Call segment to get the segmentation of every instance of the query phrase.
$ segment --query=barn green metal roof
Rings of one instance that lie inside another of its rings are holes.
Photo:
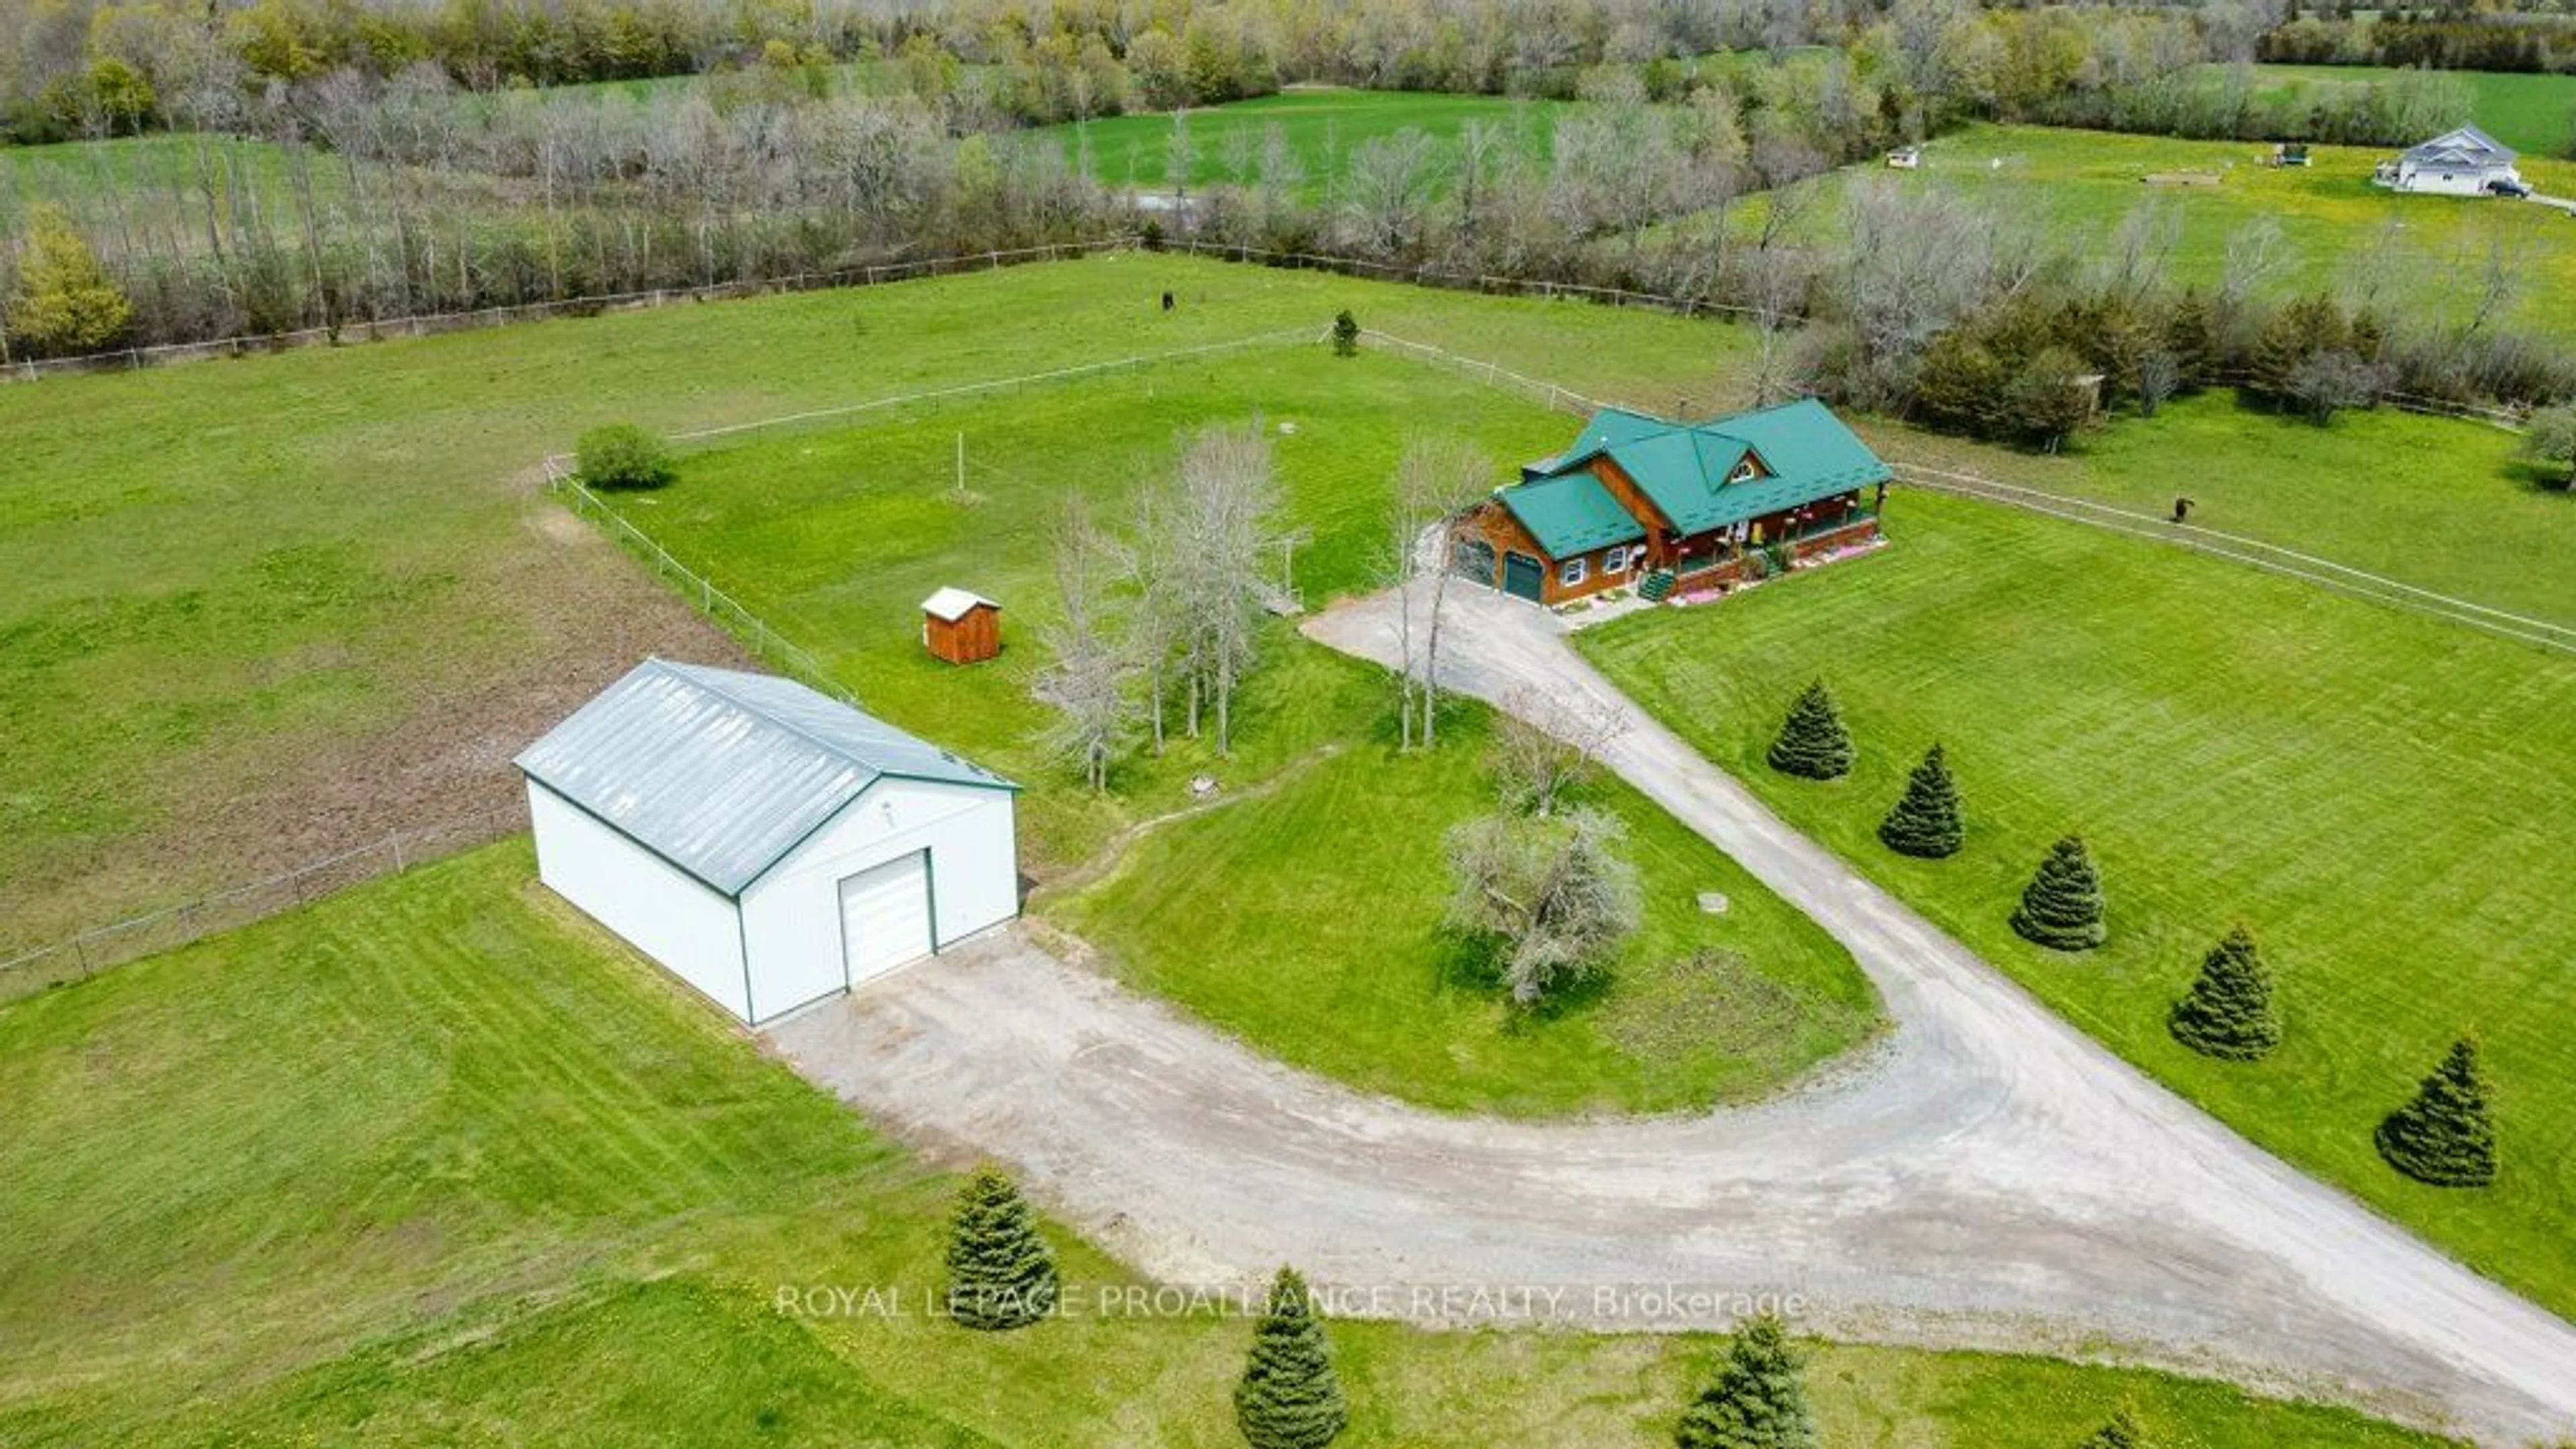
[[[1503,488],[1499,497],[1512,514],[1551,557],[1561,559],[1644,537],[1644,527],[1616,501],[1605,486],[1590,473],[1575,472]]]
[[[1013,791],[1012,783],[807,686],[772,676],[648,659],[528,747],[515,762],[529,777],[722,894],[735,897],[879,779],[898,778]]]
[[[1506,500],[1520,491],[1591,474],[1583,469],[1594,459],[1606,455],[1683,534],[1694,534],[1839,495],[1889,478],[1887,466],[1821,402],[1808,399],[1694,424],[1674,423],[1616,407],[1598,410],[1566,453],[1525,470],[1531,480],[1505,491]],[[1749,451],[1769,470],[1768,475],[1736,484],[1726,481]]]

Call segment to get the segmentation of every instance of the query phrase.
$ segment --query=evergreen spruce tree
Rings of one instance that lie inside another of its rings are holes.
[[[1816,1449],[1820,1442],[1801,1377],[1801,1358],[1789,1343],[1778,1317],[1766,1313],[1744,1325],[1735,1335],[1714,1378],[1685,1411],[1676,1438],[1677,1449]]]
[[[1823,681],[1817,680],[1808,685],[1792,705],[1779,735],[1768,754],[1769,763],[1781,772],[1813,779],[1836,779],[1848,773],[1854,757],[1854,746],[1840,716],[1838,706]]]
[[[2057,950],[2078,951],[2100,946],[2107,937],[2103,897],[2098,874],[2080,837],[2070,835],[2057,842],[2035,872],[2009,922],[2027,940]]]
[[[949,1314],[970,1328],[992,1331],[1015,1329],[1037,1321],[1053,1310],[1058,1294],[1057,1270],[1052,1251],[1038,1232],[1031,1209],[1011,1181],[990,1166],[979,1169],[961,1191],[946,1261],[949,1278],[946,1297]]]
[[[2151,1449],[2151,1444],[2131,1409],[2124,1405],[2099,1429],[2080,1443],[2075,1449]]]
[[[2493,1181],[2497,1167],[2496,1140],[2476,1039],[2464,1037],[2455,1044],[2440,1068],[2423,1080],[2415,1098],[2382,1121],[2375,1138],[2382,1156],[2399,1171],[2429,1185],[2452,1187],[2485,1186]]]
[[[1339,1435],[1347,1423],[1347,1407],[1322,1324],[1315,1318],[1307,1284],[1294,1269],[1282,1267],[1274,1281],[1257,1325],[1245,1372],[1234,1393],[1238,1426],[1252,1449],[1321,1449]]]
[[[2194,289],[2186,289],[2166,322],[2164,343],[2176,360],[2178,377],[2184,391],[2195,391],[2209,385],[2216,377],[2220,363],[2214,318],[2206,300]]]
[[[2178,1041],[2206,1055],[2235,1061],[2252,1061],[2267,1055],[2281,1040],[2283,1028],[2275,1001],[2271,974],[2250,934],[2240,924],[2207,953],[2200,974],[2187,994],[2173,1005],[2168,1027]]]
[[[1888,847],[1900,853],[1923,858],[1943,858],[1956,853],[1963,844],[1964,835],[1956,787],[1947,769],[1944,748],[1936,742],[1910,774],[1906,789],[1879,826],[1878,835]]]
[[[1356,356],[1359,350],[1361,329],[1352,312],[1346,309],[1337,314],[1332,329],[1333,350],[1337,356],[1347,357]]]

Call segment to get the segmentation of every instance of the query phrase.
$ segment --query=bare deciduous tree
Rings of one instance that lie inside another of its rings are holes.
[[[1116,551],[1092,526],[1078,493],[1068,504],[1055,564],[1062,616],[1041,632],[1051,660],[1032,680],[1032,696],[1055,711],[1057,718],[1044,735],[1044,743],[1053,754],[1079,765],[1092,792],[1105,790],[1110,764],[1133,740],[1136,710],[1133,694],[1134,657],[1119,641],[1112,618]]]
[[[1199,733],[1203,701],[1214,708],[1217,752],[1231,753],[1231,706],[1236,686],[1254,662],[1257,625],[1266,608],[1286,593],[1286,580],[1272,578],[1273,561],[1283,558],[1289,537],[1275,523],[1281,500],[1268,439],[1253,425],[1211,427],[1197,434],[1184,448],[1162,534],[1147,545],[1165,550],[1170,604],[1179,623],[1181,665],[1188,681],[1188,726],[1193,737]]]
[[[1404,747],[1436,745],[1438,718],[1438,655],[1455,549],[1466,538],[1472,504],[1491,487],[1493,468],[1486,456],[1451,439],[1422,439],[1409,445],[1396,470],[1385,576],[1397,594],[1398,674],[1400,738]]]
[[[1553,814],[1564,792],[1586,779],[1602,754],[1631,726],[1626,711],[1616,703],[1583,695],[1569,697],[1521,685],[1505,696],[1496,739],[1495,762],[1505,803],[1541,816]]]
[[[1623,832],[1615,818],[1585,809],[1554,820],[1495,815],[1467,822],[1453,829],[1446,843],[1455,887],[1448,919],[1453,928],[1493,940],[1497,944],[1502,978],[1515,1006],[1537,1006],[1551,990],[1597,969],[1637,927],[1643,914],[1635,869],[1614,849]]]

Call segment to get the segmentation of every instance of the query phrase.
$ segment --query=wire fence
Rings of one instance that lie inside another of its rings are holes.
[[[700,286],[621,292],[386,319],[351,319],[332,325],[187,343],[160,344],[52,359],[15,359],[0,368],[0,381],[27,382],[58,374],[108,372],[179,363],[275,353],[310,347],[436,335],[560,317],[652,309],[677,303],[719,301],[774,294],[864,286],[996,269],[1023,263],[1066,260],[1134,246],[1122,237],[810,271]]]
[[[308,861],[277,874],[214,891],[185,902],[86,930],[0,962],[0,1001],[89,977],[116,966],[270,917],[346,887],[403,871],[432,859],[525,829],[525,806],[515,803],[459,820],[393,832],[367,844]]]
[[[1893,474],[1903,484],[2014,507],[2079,524],[2184,547],[2340,592],[2443,619],[2559,652],[2576,653],[2576,628],[2455,597],[2287,547],[2066,494],[2007,483],[1966,472],[1907,461],[1895,449],[1887,449]],[[1361,336],[1371,343],[1529,396],[1556,410],[1587,414],[1603,404],[1564,387],[1511,372],[1495,363],[1366,328]]]
[[[2011,485],[1976,475],[1895,461],[1890,465],[1900,482],[1925,489],[2002,504],[2064,520],[2220,556],[2274,574],[2456,623],[2558,652],[2576,654],[2576,628],[2487,606],[2274,544],[2059,493]]]
[[[1560,386],[1511,371],[1490,360],[1472,358],[1437,347],[1364,327],[1360,334],[1363,341],[1395,352],[1413,360],[1451,370],[1500,389],[1517,392],[1555,411],[1586,417],[1604,404]]]
[[[767,622],[704,575],[688,567],[578,479],[559,456],[545,460],[546,483],[579,517],[603,527],[619,545],[654,569],[655,574],[707,617],[739,639],[752,654],[822,693],[856,707],[857,699],[836,681],[818,658],[769,626]]]
[[[1758,320],[1768,315],[1785,327],[1799,325],[1804,319],[1792,314],[1707,299],[1556,280],[1448,270],[1433,265],[1393,263],[1319,253],[1274,251],[1246,245],[1184,239],[1162,243],[1163,249],[1222,260],[1294,270],[1318,270],[1393,282],[1494,295],[1585,300],[1603,305],[1638,308],[1687,316],[1724,316]]]

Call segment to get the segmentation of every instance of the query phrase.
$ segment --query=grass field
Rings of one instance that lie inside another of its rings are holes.
[[[2497,139],[2531,156],[2569,159],[2571,145],[2576,145],[2576,75],[2452,71],[2453,78],[2468,86],[2474,99],[2473,120]],[[2405,73],[2390,67],[2265,64],[2255,67],[2257,94],[2265,97],[2290,96],[2394,78]]]
[[[1424,92],[1385,92],[1331,88],[1303,89],[1186,113],[1194,155],[1187,179],[1192,186],[1246,178],[1245,167],[1257,173],[1268,129],[1278,125],[1302,168],[1301,196],[1319,200],[1347,167],[1351,152],[1366,141],[1411,127],[1444,142],[1453,141],[1469,120],[1507,127],[1527,154],[1546,155],[1555,115],[1564,103]],[[1044,128],[1062,134],[1069,158],[1078,159],[1087,143],[1094,175],[1107,186],[1171,187],[1173,113],[1143,113]]]
[[[1373,584],[1396,461],[1411,437],[1448,434],[1511,459],[1560,448],[1570,421],[1464,377],[1371,352],[1343,360],[1317,341],[1283,344],[905,409],[833,433],[801,430],[686,457],[673,486],[613,503],[668,548],[703,565],[891,718],[1035,786],[1022,799],[1022,845],[1029,868],[1051,877],[1093,856],[1120,825],[1187,806],[1189,779],[1210,772],[1233,791],[1274,791],[1159,830],[1063,913],[1136,984],[1169,996],[1273,1054],[1365,1087],[1458,1111],[1660,1110],[1768,1090],[1875,1029],[1876,1001],[1846,953],[1718,854],[1631,792],[1607,793],[1647,874],[1650,924],[1622,955],[1614,976],[1562,1013],[1521,1021],[1439,926],[1448,891],[1442,831],[1493,803],[1481,712],[1464,708],[1450,746],[1427,758],[1397,759],[1383,676],[1275,628],[1239,712],[1237,758],[1222,761],[1198,741],[1121,769],[1114,797],[1094,799],[1033,743],[1047,716],[1028,694],[1058,602],[1050,566],[1067,491],[1079,487],[1097,518],[1124,521],[1144,481],[1169,472],[1180,432],[1211,422],[1261,417],[1273,441],[1298,546],[1296,584],[1311,604]],[[918,644],[918,601],[951,582],[1003,601],[1009,643],[1001,661],[963,671],[929,658]],[[1699,889],[1722,889],[1738,903],[1720,926],[1695,907]],[[971,504],[950,498],[957,436],[966,438]],[[1314,921],[1316,901],[1365,898],[1377,907]],[[1701,945],[1724,951],[1714,973],[1689,961]]]
[[[1797,579],[1701,611],[1640,617],[1578,636],[1586,652],[1711,758],[1744,777],[1765,800],[2018,978],[2069,1018],[2274,1150],[2352,1191],[2559,1312],[2576,1307],[2576,1260],[2564,1251],[2566,1224],[2576,1220],[2576,985],[2567,972],[2576,937],[2550,868],[2564,822],[2576,816],[2576,661],[2206,559],[1986,506],[1909,493],[1890,506],[1891,549],[1865,565]],[[2375,1155],[2369,1134],[2463,1028],[2483,1033],[2496,1072],[2508,1166],[2492,1191],[2447,1194],[2399,1180]],[[2257,932],[2280,975],[2290,1037],[2276,1058],[2256,1068],[2214,1064],[2169,1041],[2162,1018],[2213,940],[2240,920]],[[2053,956],[2019,941],[2004,917],[2051,839],[2081,830],[2101,861],[2111,902],[2112,944],[2082,959]],[[1925,744],[1945,741],[1968,806],[1969,847],[1947,863],[1907,862],[1883,850],[1871,832]],[[1847,783],[1802,786],[1765,768],[1760,757],[1791,693],[1817,674],[1832,681],[1863,750]]]
[[[527,739],[645,651],[726,652],[674,599],[533,491],[534,464],[596,424],[623,419],[676,431],[1327,322],[1344,305],[1377,324],[1484,355],[1526,355],[1546,344],[1582,348],[1596,384],[1669,401],[1660,379],[1712,377],[1737,345],[1732,333],[1569,304],[1496,302],[1165,256],[1127,256],[929,283],[606,316],[158,371],[59,378],[0,388],[0,664],[12,707],[0,721],[0,954],[513,797],[505,761]],[[894,591],[848,646],[812,638],[850,663],[905,657],[918,596]],[[996,436],[969,440],[986,487],[1013,444]],[[1515,415],[1464,389],[1450,395],[1479,419]],[[1017,578],[1045,577],[1044,556],[1012,559]],[[1168,315],[1154,305],[1166,287],[1183,303]],[[945,483],[943,456],[921,486]]]
[[[1523,1115],[1671,1110],[1762,1093],[1864,1039],[1881,1021],[1874,992],[1841,948],[1728,859],[1634,792],[1613,782],[1586,792],[1629,826],[1624,852],[1641,870],[1647,922],[1600,979],[1575,989],[1564,1007],[1527,1015],[1508,1006],[1480,957],[1441,929],[1448,881],[1441,845],[1446,828],[1493,808],[1494,787],[1480,763],[1490,725],[1482,710],[1463,710],[1434,758],[1396,759],[1378,739],[1296,771],[1265,797],[1182,821],[1148,836],[1108,879],[1052,913],[1101,948],[1125,980],[1170,999],[1286,1061],[1377,1091],[1451,1110]],[[1711,918],[1695,902],[1705,889],[1728,895],[1728,913]],[[1363,902],[1367,909],[1317,911],[1318,902]]]
[[[921,1315],[791,1318],[772,1309],[778,1287],[881,1287],[916,1308],[935,1289],[950,1180],[927,1170],[718,1024],[716,1017],[535,886],[522,840],[349,892],[290,916],[0,1010],[0,1179],[10,1183],[10,1230],[0,1242],[0,1438],[23,1445],[546,1443],[1214,1447],[1237,1442],[1226,1403],[1248,1329],[1222,1317],[1064,1318],[1004,1339],[966,1333]],[[1413,1330],[1347,1321],[1334,1329],[1355,1416],[1344,1446],[1482,1446],[1505,1415],[1516,1446],[1653,1446],[1714,1351],[1708,1338]],[[2395,1449],[2434,1443],[2336,1411],[2251,1401],[2226,1386],[2017,1358],[1823,1346],[1809,1375],[1831,1443],[2059,1449],[2127,1397],[2159,1432],[2214,1449]],[[1053,1235],[1076,1293],[1127,1282],[1118,1267],[1059,1229]]]
[[[2349,291],[2371,270],[2364,259],[2383,246],[2392,250],[2380,301],[2394,316],[2458,310],[2471,302],[2491,245],[2506,248],[2522,281],[2513,317],[2534,330],[2576,331],[2576,218],[2550,208],[2498,200],[2400,195],[2370,185],[2373,166],[2389,153],[2366,148],[2316,147],[2308,168],[2266,168],[2257,163],[2268,148],[2254,143],[2187,140],[2032,127],[1980,125],[1926,144],[1922,169],[1905,174],[1870,165],[1846,168],[1810,185],[1838,188],[1857,175],[1898,177],[1907,185],[1948,187],[1992,201],[2007,218],[2043,226],[2062,241],[2107,243],[2124,217],[2152,197],[2174,207],[2181,221],[2173,263],[2174,280],[2212,286],[2222,277],[2229,236],[2261,216],[2280,224],[2291,259],[2270,288],[2279,295],[2316,290]],[[2523,175],[2545,194],[2576,195],[2576,163],[2524,158]],[[2143,176],[2190,171],[2220,173],[2217,186],[2149,186]],[[1824,205],[1801,225],[1830,226],[1835,209]],[[1758,202],[1739,209],[1737,225],[1750,225]]]
[[[2576,547],[2576,494],[2556,486],[2560,474],[2521,457],[2517,436],[2497,428],[2440,422],[2391,410],[2343,414],[2324,429],[2288,420],[2222,391],[2171,402],[2152,420],[2122,419],[2057,455],[2009,454],[1909,430],[1891,436],[1905,457],[2166,517],[2177,494],[2194,499],[2193,523],[2271,541],[2451,596],[2576,627],[2576,573],[2561,565]]]

